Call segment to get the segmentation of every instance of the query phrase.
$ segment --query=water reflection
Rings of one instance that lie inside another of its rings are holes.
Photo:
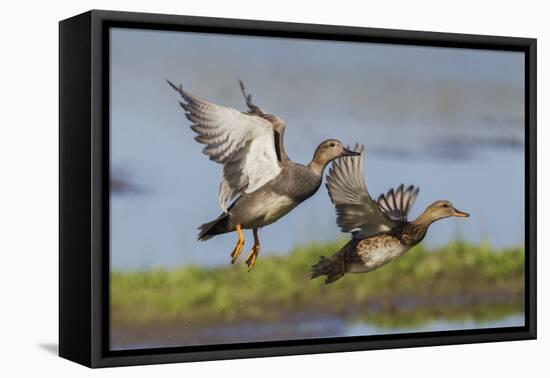
[[[179,323],[166,323],[162,322],[133,325],[116,325],[111,332],[111,346],[113,350],[155,348],[177,346],[206,345],[234,343],[356,336],[365,336],[425,332],[453,330],[471,330],[475,329],[524,326],[525,320],[522,301],[509,298],[506,302],[489,303],[461,306],[462,299],[458,299],[455,305],[445,306],[441,305],[425,307],[420,303],[410,309],[391,309],[383,308],[372,310],[375,306],[359,308],[355,311],[344,314],[335,314],[312,312],[302,312],[289,314],[283,318],[269,321],[245,321],[234,323],[207,325]]]

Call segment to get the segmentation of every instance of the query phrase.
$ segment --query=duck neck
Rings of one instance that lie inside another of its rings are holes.
[[[427,229],[435,220],[428,211],[429,210],[425,210],[422,214],[415,219],[411,224],[412,225],[418,228],[422,228]]]
[[[308,166],[312,171],[320,176],[322,176],[323,173],[325,168],[328,163],[328,162],[316,156],[314,156],[312,160],[308,165]]]
[[[408,245],[412,246],[420,242],[425,236],[429,227],[436,219],[433,218],[430,213],[426,210],[418,217],[413,221],[409,223],[404,227],[402,235],[402,242]]]
[[[403,227],[400,239],[402,243],[410,247],[415,245],[422,241],[426,234],[429,227],[433,221],[427,217],[423,214],[417,218],[413,221],[407,224]]]

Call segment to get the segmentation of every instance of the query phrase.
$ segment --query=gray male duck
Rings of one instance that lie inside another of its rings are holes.
[[[378,268],[400,257],[411,248],[423,240],[430,225],[437,220],[449,217],[468,217],[470,214],[456,210],[449,201],[441,200],[433,203],[417,218],[411,222],[407,221],[408,214],[420,190],[410,185],[406,190],[402,183],[396,190],[390,189],[386,195],[381,194],[375,202],[368,193],[363,174],[363,156],[346,158],[334,163],[327,176],[327,186],[331,200],[336,207],[337,223],[342,232],[352,232],[352,239],[337,252],[328,258],[321,257],[319,262],[311,267],[310,278],[325,276],[325,284],[333,283],[348,273],[365,273]],[[356,146],[355,150],[363,154],[363,147]]]
[[[346,149],[340,141],[332,139],[322,142],[315,151],[312,161],[307,165],[292,162],[288,157],[284,148],[284,138],[285,124],[282,119],[264,111],[252,103],[252,97],[245,92],[244,85],[240,82],[242,92],[246,100],[248,111],[244,112],[211,103],[190,94],[168,81],[171,87],[179,93],[183,100],[179,103],[185,111],[186,116],[192,123],[191,128],[198,134],[195,139],[206,146],[202,151],[212,160],[223,165],[223,170],[218,199],[223,212],[218,218],[200,226],[198,239],[204,241],[216,235],[236,231],[238,235],[237,243],[231,254],[231,263],[236,263],[244,245],[243,229],[253,229],[254,243],[246,262],[249,272],[254,265],[260,250],[260,243],[257,229],[274,223],[317,192],[322,182],[323,173],[327,164],[338,157],[359,155],[359,153]]]

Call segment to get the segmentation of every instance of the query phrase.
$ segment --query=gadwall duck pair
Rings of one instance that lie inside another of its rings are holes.
[[[367,191],[363,175],[363,146],[354,149],[359,152],[360,156],[346,158],[334,163],[327,176],[327,186],[331,200],[336,207],[337,223],[342,232],[351,232],[353,238],[331,257],[321,257],[319,262],[311,268],[310,278],[325,276],[325,284],[333,283],[348,273],[365,273],[378,268],[400,257],[411,248],[423,240],[430,225],[437,220],[449,217],[468,217],[469,214],[455,209],[449,201],[440,200],[433,203],[417,218],[411,222],[406,219],[420,189],[409,186],[406,190],[402,184],[395,191],[391,189],[386,195],[381,194],[375,202]]]
[[[310,163],[306,165],[291,162],[284,149],[284,138],[285,124],[282,119],[266,112],[252,103],[252,96],[246,94],[244,86],[240,81],[241,89],[249,109],[245,112],[210,103],[186,92],[182,88],[168,81],[169,85],[179,93],[183,99],[180,103],[192,124],[191,128],[198,134],[195,139],[206,146],[203,151],[212,160],[223,165],[223,170],[218,199],[223,212],[218,218],[199,227],[199,240],[205,241],[216,235],[236,231],[238,235],[237,243],[231,254],[231,262],[236,263],[244,245],[243,229],[253,229],[254,244],[246,260],[249,272],[254,265],[260,250],[260,243],[257,229],[274,223],[317,192],[322,182],[323,173],[327,164],[335,159],[360,154],[344,147],[342,143],[335,139],[326,140],[317,147]],[[234,199],[233,203],[228,208],[227,203]]]

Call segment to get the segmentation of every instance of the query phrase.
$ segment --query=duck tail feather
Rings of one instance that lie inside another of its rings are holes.
[[[205,223],[198,227],[199,231],[198,240],[203,241],[209,240],[211,238],[216,235],[228,232],[230,231],[229,224],[228,220],[229,216],[226,212],[214,220],[209,222]]]
[[[310,279],[314,279],[321,276],[326,276],[324,283],[329,284],[334,282],[344,276],[345,272],[340,256],[334,255],[335,256],[327,257],[321,256],[319,260],[316,264],[312,266],[309,275]]]

